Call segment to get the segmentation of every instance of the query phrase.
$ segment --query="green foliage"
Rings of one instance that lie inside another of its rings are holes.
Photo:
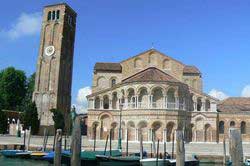
[[[34,92],[35,80],[35,73],[33,73],[27,80],[26,93],[25,97],[30,100],[32,100],[33,90]]]
[[[53,114],[53,118],[55,131],[58,129],[62,129],[64,132],[65,122],[64,116],[61,110],[56,109],[52,109],[50,110]]]
[[[26,92],[25,97],[23,99],[21,104],[16,107],[16,109],[18,112],[22,112],[26,110],[28,108],[26,108],[32,101],[32,97],[34,89],[35,79],[35,73],[34,73],[27,79]]]
[[[20,70],[16,70],[16,69],[12,67],[8,67],[0,72],[0,97],[2,100],[2,105],[4,109],[8,109],[15,110],[17,106],[21,104],[26,93],[26,77],[24,72]]]
[[[7,117],[5,112],[0,109],[0,134],[5,134],[7,130]]]
[[[38,115],[36,105],[34,102],[30,102],[26,103],[23,107],[25,110],[23,114],[22,121],[23,119],[24,129],[29,129],[30,125],[31,127],[31,131],[32,135],[34,135],[38,133],[39,129],[39,127],[40,123],[38,119]]]

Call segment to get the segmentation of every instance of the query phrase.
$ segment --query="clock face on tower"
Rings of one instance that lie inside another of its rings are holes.
[[[48,56],[52,56],[53,55],[55,51],[55,47],[52,45],[48,46],[45,48],[45,54]]]

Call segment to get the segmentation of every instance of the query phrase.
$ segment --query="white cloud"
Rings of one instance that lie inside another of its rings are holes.
[[[220,100],[223,100],[229,97],[229,96],[224,93],[224,92],[214,89],[212,89],[209,93],[209,95]]]
[[[84,87],[78,90],[77,99],[76,98],[77,104],[75,104],[77,113],[83,113],[87,111],[87,100],[86,96],[90,94],[91,94],[91,87],[87,86],[85,87]]]
[[[241,96],[244,97],[250,97],[250,85],[248,85],[244,87],[241,93]]]
[[[38,12],[34,13],[26,14],[28,13],[22,13],[15,22],[11,25],[10,29],[3,29],[1,32],[2,35],[6,36],[11,39],[15,39],[19,38],[23,36],[29,36],[37,34],[39,34],[41,27],[42,21],[42,17],[41,13]]]

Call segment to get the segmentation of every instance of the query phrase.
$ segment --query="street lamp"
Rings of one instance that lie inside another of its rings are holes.
[[[122,139],[121,136],[122,138],[121,133],[121,124],[122,126],[121,122],[122,124],[121,118],[122,120],[122,108],[123,106],[121,102],[119,106],[120,114],[120,121],[119,132],[118,145],[118,149],[122,150],[122,146],[121,143]]]

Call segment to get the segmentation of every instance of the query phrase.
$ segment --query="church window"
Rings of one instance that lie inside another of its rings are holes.
[[[111,87],[113,87],[116,83],[116,79],[112,79],[111,82]]]
[[[55,16],[56,14],[54,10],[52,13],[52,20],[55,20]]]
[[[235,127],[235,122],[233,121],[230,122],[230,127]]]
[[[201,98],[198,98],[197,101],[197,111],[201,111],[202,105],[202,103]]]
[[[242,121],[241,124],[240,129],[241,127],[241,134],[246,134],[246,122]]]
[[[51,20],[51,11],[50,12],[49,10],[47,19],[48,21]]]
[[[224,134],[224,123],[225,122],[221,121],[219,123],[219,134]]]
[[[59,19],[60,17],[60,10],[57,10],[56,15],[56,19]]]

